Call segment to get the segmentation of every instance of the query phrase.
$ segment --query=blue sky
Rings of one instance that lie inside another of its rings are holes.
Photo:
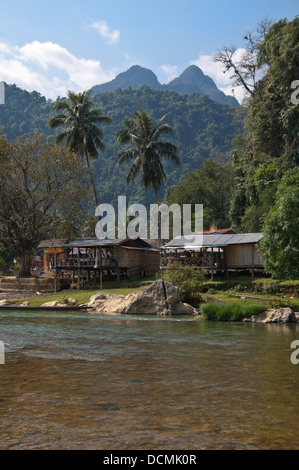
[[[161,83],[166,83],[181,73],[191,64],[197,64],[205,73],[213,78],[219,88],[227,93],[231,93],[231,84],[227,74],[223,74],[218,64],[213,63],[212,58],[215,53],[224,46],[234,45],[241,50],[244,46],[243,37],[244,33],[253,30],[258,22],[266,16],[276,21],[282,18],[292,19],[299,13],[298,0],[234,0],[153,0],[149,1],[141,0],[53,0],[49,1],[25,0],[12,0],[0,3],[0,81],[15,83],[22,88],[29,90],[37,90],[48,98],[54,99],[65,94],[68,89],[79,91],[110,80],[133,65],[137,64],[153,70]],[[236,97],[240,99],[242,94],[240,90],[235,90]]]

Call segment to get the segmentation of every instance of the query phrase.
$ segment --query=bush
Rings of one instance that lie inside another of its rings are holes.
[[[203,316],[206,320],[215,321],[240,321],[244,318],[251,317],[252,315],[256,315],[265,311],[265,306],[261,305],[251,304],[246,305],[238,302],[221,304],[213,303],[207,303],[202,305],[201,312]]]
[[[273,295],[278,293],[279,287],[279,282],[275,280],[270,280],[269,282],[265,282],[263,286],[263,293],[266,294],[273,294]]]
[[[199,288],[202,284],[204,280],[205,275],[203,271],[187,266],[183,266],[180,262],[175,262],[167,268],[163,273],[163,279],[171,283],[179,288],[180,296],[182,302],[185,302],[197,308],[202,300],[203,300],[199,292]]]

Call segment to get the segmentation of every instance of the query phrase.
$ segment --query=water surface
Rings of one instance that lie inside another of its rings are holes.
[[[132,450],[261,449],[299,449],[299,418],[298,405],[299,383],[299,365],[293,365],[290,360],[292,340],[299,339],[299,325],[259,325],[255,324],[202,322],[194,318],[171,318],[95,315],[83,312],[7,312],[0,313],[0,338],[5,344],[5,365],[0,365],[0,449],[128,449]]]

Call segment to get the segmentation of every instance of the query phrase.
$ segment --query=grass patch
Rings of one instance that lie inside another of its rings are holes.
[[[203,316],[206,320],[213,321],[240,321],[244,318],[252,317],[252,315],[256,315],[265,311],[265,306],[261,304],[246,304],[242,302],[235,302],[231,303],[220,304],[216,303],[207,303],[203,304],[201,308],[201,312]]]
[[[37,296],[20,300],[20,299],[16,302],[14,302],[15,305],[19,305],[25,301],[27,301],[29,306],[40,306],[44,303],[58,300],[57,301],[63,304],[78,305],[84,304],[89,302],[91,296],[99,292],[106,292],[114,294],[120,294],[125,296],[132,292],[136,292],[138,290],[144,289],[144,286],[136,288],[108,288],[101,291],[100,289],[92,290],[67,290],[55,293],[51,293]],[[69,302],[69,297],[76,301],[72,303]]]

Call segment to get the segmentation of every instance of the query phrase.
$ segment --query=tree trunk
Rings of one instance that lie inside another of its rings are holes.
[[[22,251],[20,261],[20,266],[19,277],[31,277],[30,266],[31,268],[31,250],[27,249],[26,249]]]
[[[158,244],[160,248],[162,246],[161,231],[161,214],[162,213],[158,212]],[[159,204],[158,196],[157,192],[157,189],[155,188],[154,187],[155,201],[158,206]]]
[[[96,206],[96,208],[99,204],[98,197],[94,181],[92,173],[92,171],[89,160],[88,155],[86,150],[85,152],[85,156],[89,172],[90,180],[91,184],[93,189]]]

